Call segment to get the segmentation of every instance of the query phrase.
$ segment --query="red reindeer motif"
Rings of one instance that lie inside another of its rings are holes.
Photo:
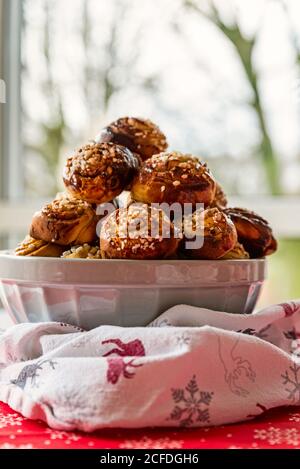
[[[125,378],[130,379],[134,377],[135,376],[135,372],[133,371],[129,372],[128,368],[137,368],[142,366],[142,364],[134,364],[133,361],[135,360],[130,360],[130,361],[126,363],[123,358],[116,357],[114,358],[108,358],[108,360],[107,381],[113,384],[117,383],[121,375]]]
[[[283,303],[279,305],[283,308],[286,317],[292,316],[297,310],[298,312],[299,306],[295,302],[292,302],[288,303]]]
[[[102,341],[102,344],[110,344],[110,343],[115,345],[120,348],[114,348],[112,349],[108,352],[103,355],[105,357],[110,355],[115,354],[119,356],[145,356],[145,351],[144,347],[142,343],[139,339],[136,339],[127,343],[122,342],[120,339],[116,338],[117,339],[109,339]]]
[[[102,356],[107,357],[114,354],[118,356],[113,358],[108,358],[107,381],[113,384],[116,384],[121,376],[125,378],[130,379],[135,376],[135,372],[130,370],[130,368],[134,369],[142,366],[142,364],[135,364],[133,359],[127,362],[126,363],[123,357],[140,357],[145,356],[145,351],[144,347],[142,343],[139,339],[136,339],[127,343],[122,342],[120,339],[116,338],[117,339],[109,339],[102,341],[102,344],[112,344],[116,345],[116,347],[107,352]]]

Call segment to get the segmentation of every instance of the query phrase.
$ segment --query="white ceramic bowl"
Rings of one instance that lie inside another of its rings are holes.
[[[35,257],[17,257],[3,250],[0,254],[0,295],[5,308],[15,322],[59,321],[76,325],[88,329],[104,324],[110,324],[126,326],[142,326],[147,324],[168,308],[177,304],[186,304],[235,313],[251,313],[255,305],[266,274],[266,259],[212,261],[206,260],[161,260],[153,261],[63,259]]]

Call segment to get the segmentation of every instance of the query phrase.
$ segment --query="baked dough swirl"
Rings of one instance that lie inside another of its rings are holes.
[[[98,218],[91,204],[82,200],[66,198],[61,198],[55,200],[49,204],[45,205],[42,210],[35,213],[33,217],[30,229],[30,236],[36,239],[42,240],[46,242],[51,242],[63,246],[78,244],[91,243],[96,239],[96,227]]]
[[[93,143],[81,147],[72,157],[68,158],[63,174],[63,178],[67,191],[73,197],[79,198],[88,202],[98,204],[111,201],[123,191],[131,181],[138,168],[139,164],[138,158],[134,155],[126,147],[110,143]]]
[[[110,214],[102,225],[100,236],[100,247],[102,258],[113,259],[111,258],[126,259],[161,259],[171,257],[176,253],[180,239],[175,237],[174,226],[162,210],[151,207],[141,204],[134,204],[126,208],[122,208]]]
[[[15,255],[19,256],[38,257],[60,257],[64,250],[64,247],[54,243],[49,243],[42,240],[38,240],[33,238],[28,235],[17,247],[15,250]]]
[[[96,138],[96,142],[111,142],[122,145],[130,149],[134,153],[138,154],[143,161],[149,158],[153,155],[161,152],[167,150],[167,141],[165,136],[155,124],[149,120],[131,117],[123,117],[113,122],[103,129]]]
[[[198,210],[184,220],[184,239],[182,245],[184,254],[188,257],[196,259],[218,259],[222,257],[228,252],[233,249],[237,241],[237,233],[234,225],[230,218],[216,208],[210,208],[206,210]],[[194,248],[186,248],[186,241],[192,241],[195,243]],[[202,237],[203,242],[202,246],[197,247],[197,238]]]
[[[249,253],[251,258],[259,258],[274,253],[277,249],[277,242],[273,235],[272,229],[266,220],[254,212],[243,208],[229,208],[224,210],[224,211],[232,220],[235,225],[238,235],[239,242],[242,243],[247,252]]]
[[[191,203],[195,206],[196,203],[203,203],[205,207],[210,205],[215,197],[216,183],[206,164],[201,162],[197,157],[187,154],[176,152],[171,153],[160,153],[143,162],[139,172],[134,179],[131,190],[132,198],[136,201],[144,203],[160,203],[165,202],[171,204],[177,202],[181,204],[187,203]]]

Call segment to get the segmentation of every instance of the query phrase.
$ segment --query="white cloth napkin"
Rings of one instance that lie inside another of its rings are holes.
[[[54,429],[91,431],[105,427],[129,427],[166,426],[192,427],[222,424],[250,419],[275,406],[300,404],[300,300],[270,307],[254,315],[239,315],[213,311],[184,305],[179,305],[168,310],[147,327],[127,328],[112,326],[102,326],[87,332],[66,324],[55,323],[21,324],[12,327],[0,335],[0,399],[25,416],[31,418],[44,420]]]

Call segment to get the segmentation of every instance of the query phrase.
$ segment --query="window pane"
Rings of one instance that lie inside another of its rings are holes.
[[[300,273],[299,269],[300,259],[300,239],[280,239],[278,252],[268,258],[268,279],[263,289],[262,295],[259,301],[259,306],[261,307],[291,299],[298,298],[300,297]]]
[[[289,193],[298,194],[300,190],[299,76],[300,66],[300,3],[288,0],[285,9],[276,2],[246,0],[242,2],[215,2],[218,8],[213,12],[210,1],[185,2],[181,0],[109,0],[72,0],[72,9],[69,0],[23,0],[22,65],[23,138],[26,158],[26,192],[31,195],[51,195],[61,187],[60,174],[63,161],[73,148],[95,135],[104,123],[122,115],[139,115],[153,118],[168,135],[171,147],[203,156],[230,193]]]
[[[22,108],[14,110],[21,113],[22,123],[20,140],[23,146],[25,193],[26,198],[49,198],[62,189],[61,172],[65,160],[74,148],[94,137],[103,125],[120,116],[137,115],[153,119],[167,135],[172,149],[194,153],[204,158],[229,194],[254,195],[263,194],[300,195],[300,3],[295,1],[275,2],[264,0],[245,0],[215,1],[215,11],[210,0],[163,0],[22,0],[21,59],[22,63],[21,84]],[[264,304],[300,295],[297,269],[300,243],[300,219],[297,209],[290,222],[299,226],[293,233],[294,239],[281,239],[279,252],[270,258],[269,280],[260,303]],[[278,210],[278,229],[283,221],[282,211]],[[6,53],[14,54],[10,44],[5,43]]]

